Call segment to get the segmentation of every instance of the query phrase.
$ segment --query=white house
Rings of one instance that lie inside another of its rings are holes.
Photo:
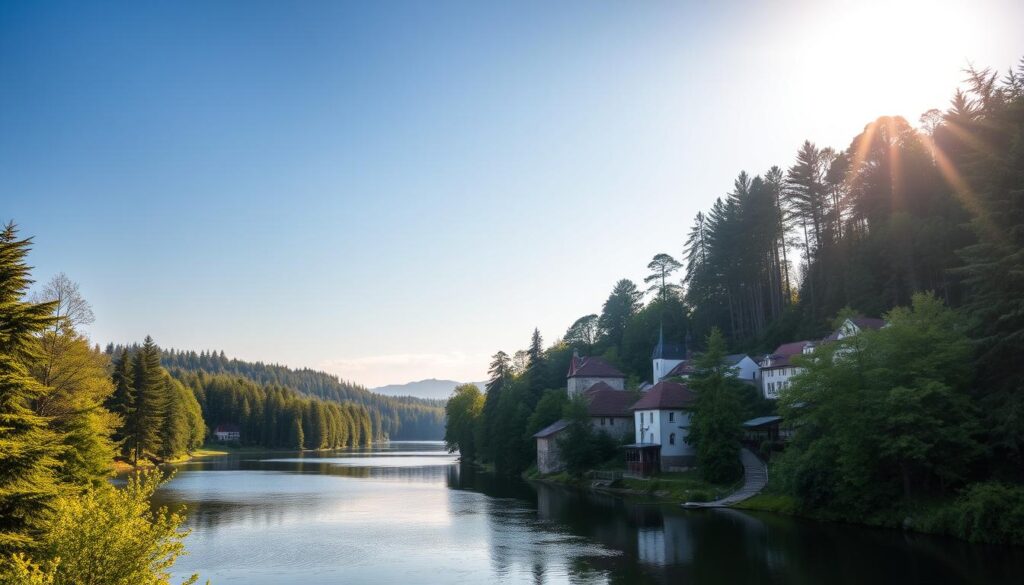
[[[615,390],[625,390],[625,375],[615,367],[600,358],[594,357],[582,357],[574,353],[567,376],[567,386],[568,396],[571,398],[582,393],[595,384],[603,382]]]
[[[691,464],[696,454],[695,449],[684,441],[689,433],[691,413],[696,401],[696,395],[682,383],[666,380],[658,383],[641,397],[633,406],[636,445],[660,445],[660,466],[662,471]]]
[[[234,424],[223,423],[218,425],[214,430],[214,437],[219,441],[240,441],[240,428]]]
[[[838,329],[825,339],[825,341],[838,341],[856,335],[864,330],[878,330],[888,325],[884,319],[863,317],[855,317],[853,318],[848,318],[842,323]]]
[[[686,358],[686,350],[683,345],[664,342],[663,329],[659,331],[659,340],[652,353],[653,371],[653,383],[656,384],[669,375],[669,372],[682,363]]]
[[[760,376],[760,366],[748,354],[733,354],[725,356],[724,362],[730,367],[738,379],[746,381],[756,381]]]
[[[748,354],[733,354],[723,357],[723,363],[731,369],[733,373],[738,379],[750,382],[756,382],[760,376],[760,366]],[[676,377],[687,379],[696,372],[696,368],[694,364],[695,358],[685,360],[678,363],[673,369],[669,371],[665,377],[669,378]]]
[[[814,342],[806,341],[799,341],[780,345],[775,351],[765,357],[760,367],[761,388],[765,398],[774,400],[778,399],[780,391],[790,386],[790,379],[803,369],[791,363],[791,357],[812,352],[815,346]]]

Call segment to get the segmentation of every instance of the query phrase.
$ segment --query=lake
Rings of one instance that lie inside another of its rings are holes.
[[[175,565],[176,577],[196,573],[218,585],[477,583],[506,583],[865,584],[896,583],[975,584],[1024,583],[1024,549],[972,545],[950,539],[727,510],[686,510],[547,485],[500,478],[462,466],[437,443],[407,443],[336,452],[243,454],[203,459],[178,466],[177,475],[155,496],[160,504],[187,506],[191,533],[186,542],[189,553]]]

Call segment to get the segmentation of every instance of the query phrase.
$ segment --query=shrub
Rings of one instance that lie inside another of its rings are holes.
[[[942,508],[925,521],[922,528],[928,531],[947,533],[974,542],[984,542],[1002,544],[1024,544],[1024,486],[1013,486],[996,482],[987,482],[972,485],[965,489],[953,503]]]

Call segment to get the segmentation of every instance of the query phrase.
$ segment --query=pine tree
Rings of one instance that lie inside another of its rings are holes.
[[[134,355],[132,365],[132,376],[134,384],[135,403],[133,412],[127,426],[128,442],[133,462],[137,464],[139,458],[148,453],[155,454],[159,452],[161,447],[160,432],[163,426],[167,403],[164,382],[164,373],[160,363],[160,352],[151,337],[147,336],[143,346]]]
[[[539,400],[545,388],[544,387],[546,375],[546,362],[545,358],[542,337],[536,327],[531,337],[530,347],[527,352],[528,358],[526,375],[527,375],[530,404],[528,405],[531,411]]]
[[[0,233],[0,352],[0,551],[10,552],[31,546],[38,535],[44,516],[60,489],[57,479],[58,457],[62,450],[60,435],[48,427],[47,420],[32,411],[31,402],[45,396],[46,388],[31,376],[24,365],[38,359],[35,336],[55,323],[53,315],[55,303],[47,302],[37,304],[26,302],[23,297],[31,282],[25,258],[31,243],[31,239],[18,240],[16,227],[11,222]]]

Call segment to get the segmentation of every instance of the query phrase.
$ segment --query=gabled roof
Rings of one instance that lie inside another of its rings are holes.
[[[667,373],[665,377],[667,378],[681,376],[687,376],[695,374],[697,371],[695,364],[695,359],[689,359],[678,364]],[[723,364],[732,367],[736,365],[749,355],[746,354],[733,354],[723,357]]]
[[[213,433],[225,433],[240,432],[240,428],[237,424],[229,423],[221,423],[216,426]]]
[[[592,417],[630,417],[630,407],[635,401],[634,395],[629,392],[615,389],[603,382],[597,382],[583,393],[588,402],[588,414]]]
[[[760,366],[763,368],[771,368],[789,366],[791,365],[790,360],[793,356],[802,354],[804,347],[812,342],[804,341],[792,342],[780,345],[775,351],[765,357],[766,360],[771,359],[773,363],[769,366]]]
[[[533,438],[546,438],[556,434],[568,427],[570,421],[563,419],[561,419],[539,431],[533,435]]]
[[[858,316],[845,320],[850,322],[860,330],[877,330],[885,327],[886,323],[885,319]],[[834,341],[838,340],[843,328],[842,326],[828,336],[824,341]]]
[[[696,403],[696,395],[684,384],[678,382],[663,380],[657,384],[632,406],[632,410],[646,410],[679,409],[691,408]]]
[[[600,358],[594,357],[588,357],[574,356],[571,361],[568,373],[566,378],[580,377],[626,378],[624,374],[612,365]]]
[[[726,356],[723,360],[725,364],[731,366],[735,366],[745,358],[749,356],[746,354],[731,354]]]
[[[697,372],[692,360],[685,360],[674,367],[664,376],[667,378],[681,376],[688,376]]]

